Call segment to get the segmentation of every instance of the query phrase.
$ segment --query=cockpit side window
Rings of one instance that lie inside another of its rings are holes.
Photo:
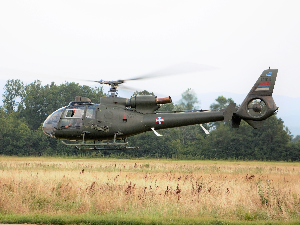
[[[68,107],[64,113],[64,114],[62,118],[82,118],[82,117],[84,113],[85,106],[75,106],[73,107]]]
[[[95,119],[96,106],[92,105],[88,105],[86,113],[86,118],[89,119]]]
[[[63,113],[60,125],[61,128],[80,128],[82,125],[82,119],[84,114],[85,106],[80,105],[78,106],[67,107],[64,113]]]

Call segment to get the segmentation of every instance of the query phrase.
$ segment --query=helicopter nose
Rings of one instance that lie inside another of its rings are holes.
[[[44,122],[42,129],[45,134],[49,136],[54,137],[54,130],[55,130],[52,124],[45,124]]]
[[[54,137],[55,137],[55,131],[62,113],[64,111],[65,107],[64,107],[57,110],[47,117],[48,118],[44,121],[43,126],[42,128],[44,133],[49,136]]]

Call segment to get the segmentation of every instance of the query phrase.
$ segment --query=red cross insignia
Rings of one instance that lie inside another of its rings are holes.
[[[162,124],[164,121],[165,120],[161,117],[157,117],[156,120],[157,125],[158,124]]]

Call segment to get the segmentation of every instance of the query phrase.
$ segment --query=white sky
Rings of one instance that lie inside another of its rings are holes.
[[[0,89],[2,89],[7,79],[20,79],[27,83],[39,78],[43,85],[52,81],[58,82],[71,81],[71,77],[92,80],[111,79],[125,79],[156,71],[174,64],[184,62],[201,64],[215,67],[216,70],[158,78],[149,80],[129,82],[125,85],[154,92],[159,95],[179,95],[190,87],[198,93],[221,91],[236,93],[248,93],[262,71],[269,67],[279,69],[274,95],[300,97],[299,85],[300,81],[299,71],[300,55],[299,1],[220,1],[209,0],[185,1],[139,1],[118,0],[98,1],[78,0],[60,1],[26,1],[0,0]]]

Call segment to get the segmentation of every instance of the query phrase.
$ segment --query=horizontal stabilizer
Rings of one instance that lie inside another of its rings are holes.
[[[235,111],[236,103],[230,103],[227,107],[224,112],[224,120],[225,122],[229,122],[232,118],[233,114]]]

